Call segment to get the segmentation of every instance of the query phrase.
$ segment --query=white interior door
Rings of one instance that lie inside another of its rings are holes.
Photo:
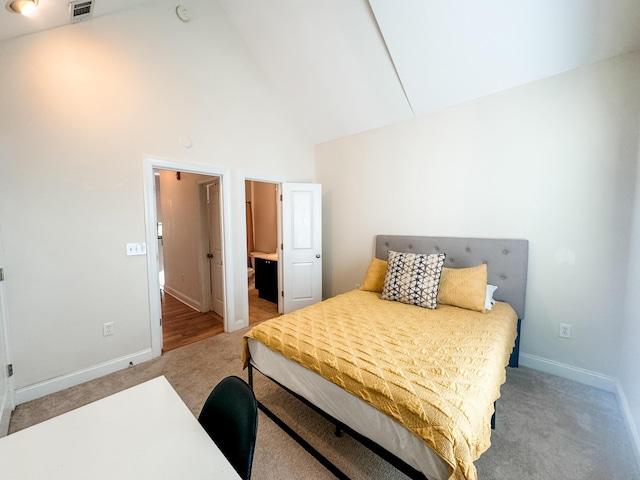
[[[8,329],[6,323],[6,310],[5,299],[3,266],[1,250],[0,244],[0,371],[0,437],[5,436],[8,431],[10,416],[14,406],[13,391],[10,378],[8,374],[9,354]]]
[[[208,217],[211,223],[208,230],[209,240],[209,254],[211,287],[212,309],[215,313],[224,318],[224,288],[223,265],[222,221],[221,214],[220,189],[220,183],[218,180],[208,185]]]
[[[282,275],[281,290],[283,294],[283,313],[287,313],[318,302],[322,300],[322,227],[321,184],[312,184],[282,183],[281,188],[281,214],[282,236],[281,255],[279,260],[282,264]]]

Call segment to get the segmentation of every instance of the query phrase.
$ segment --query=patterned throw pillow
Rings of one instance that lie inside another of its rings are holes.
[[[420,254],[389,251],[387,269],[381,299],[416,305],[432,309],[436,309],[440,278],[446,254]]]

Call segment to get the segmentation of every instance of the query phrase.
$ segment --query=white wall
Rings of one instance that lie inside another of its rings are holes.
[[[625,318],[620,349],[619,388],[622,399],[622,406],[626,411],[627,415],[631,417],[636,428],[632,433],[638,457],[640,463],[640,373],[638,366],[640,362],[640,236],[640,174],[636,173],[636,190],[632,223],[631,252],[629,263],[629,276],[626,291]],[[640,153],[637,164],[638,172],[640,172]]]
[[[216,1],[184,0],[193,20],[185,24],[175,16],[175,4],[168,1],[0,43],[0,222],[4,243],[8,319],[11,325],[13,361],[19,402],[44,392],[39,386],[84,372],[85,378],[94,369],[124,358],[144,358],[150,350],[150,329],[146,256],[125,257],[125,243],[145,241],[143,156],[216,166],[231,171],[231,235],[235,245],[244,245],[244,172],[295,181],[313,181],[313,149],[286,112]],[[236,291],[246,290],[246,259],[238,247],[234,253]],[[242,294],[231,300],[238,315],[248,316]],[[115,321],[115,336],[102,337],[102,323]],[[181,146],[180,137],[190,137],[193,147]]]
[[[619,370],[619,354],[623,339],[623,320],[638,146],[640,51],[411,120],[316,146],[316,181],[323,184],[325,296],[347,291],[361,282],[372,255],[375,234],[403,234],[508,238],[524,238],[530,241],[529,278],[521,351],[528,364],[541,368],[557,368],[613,390]],[[559,322],[572,324],[572,338],[568,340],[557,337]]]

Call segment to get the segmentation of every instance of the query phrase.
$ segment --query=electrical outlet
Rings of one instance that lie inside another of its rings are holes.
[[[108,322],[103,324],[103,336],[109,336],[114,334],[114,323],[112,322]]]
[[[571,325],[569,324],[560,323],[559,325],[559,329],[558,334],[560,337],[570,339],[571,337]]]

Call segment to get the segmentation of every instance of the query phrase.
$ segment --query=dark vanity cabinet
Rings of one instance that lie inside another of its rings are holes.
[[[258,291],[259,298],[267,300],[271,302],[277,303],[278,299],[278,287],[277,264],[277,260],[268,260],[263,258],[255,257],[255,287]]]

